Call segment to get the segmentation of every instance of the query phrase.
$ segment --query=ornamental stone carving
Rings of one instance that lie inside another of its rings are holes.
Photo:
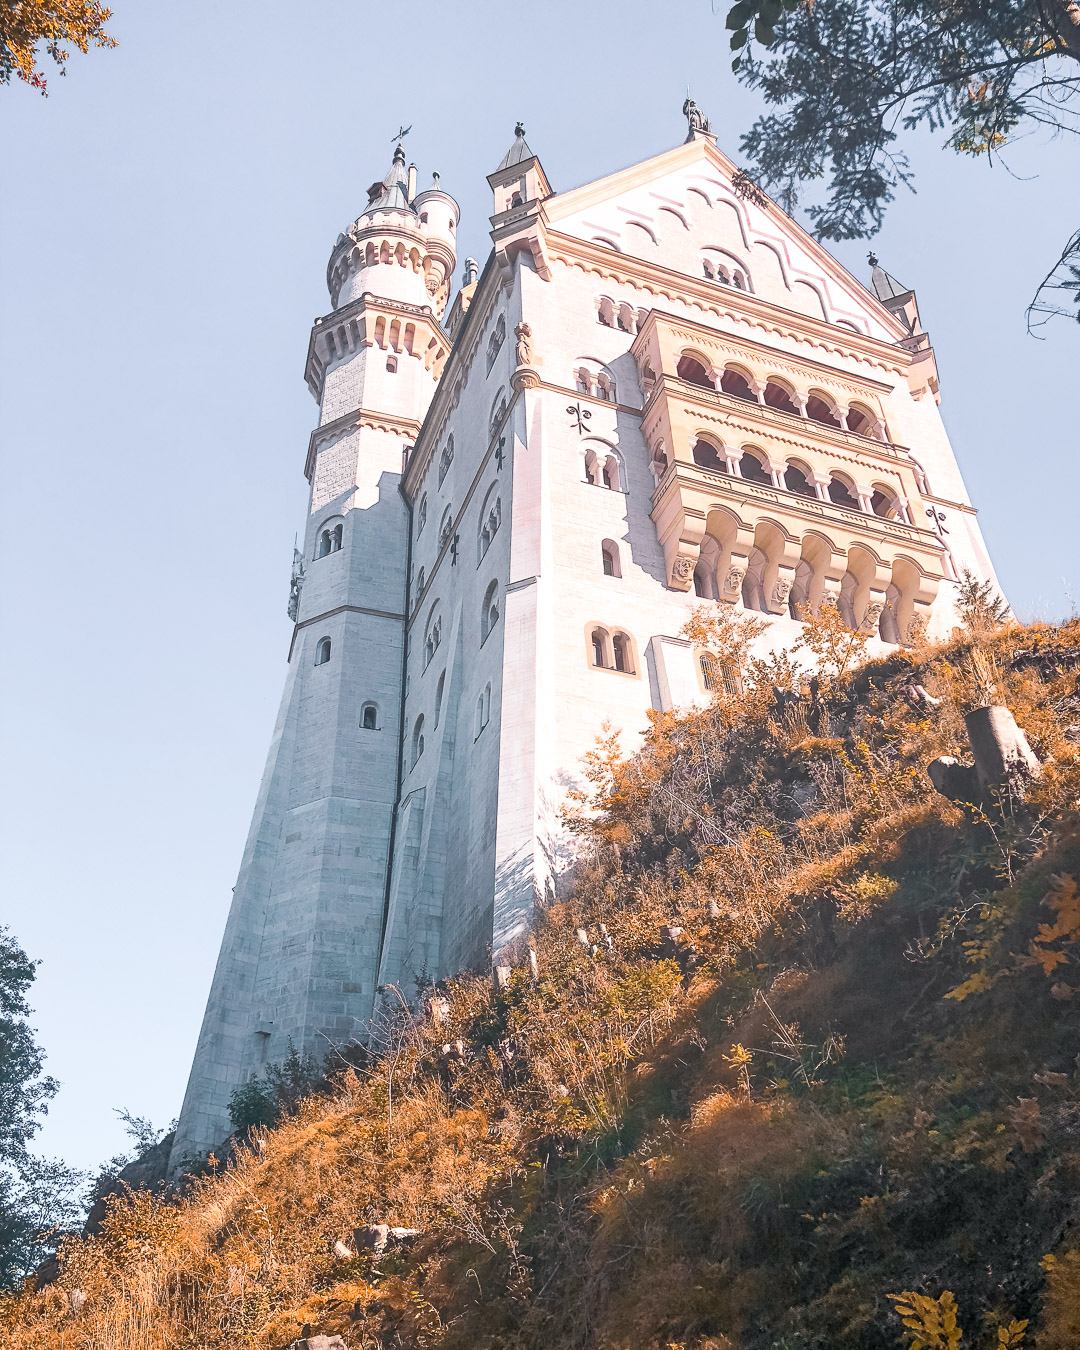
[[[529,324],[523,321],[517,324],[514,331],[517,340],[516,351],[516,361],[519,366],[526,366],[532,363],[532,349],[531,342],[532,332]]]
[[[783,606],[787,601],[793,584],[792,579],[785,577],[778,577],[774,585],[772,593],[772,600],[778,606]]]
[[[677,589],[689,589],[694,571],[695,561],[692,557],[680,554],[674,560],[671,568],[672,586]]]
[[[747,568],[746,564],[733,563],[729,569],[723,585],[723,592],[724,598],[734,600],[740,596]]]
[[[867,606],[861,626],[863,633],[874,634],[878,632],[879,622],[885,606],[884,601],[871,601]]]

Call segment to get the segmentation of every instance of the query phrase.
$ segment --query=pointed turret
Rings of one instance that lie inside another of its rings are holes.
[[[929,339],[921,325],[914,291],[901,283],[882,268],[876,255],[872,252],[867,256],[871,267],[871,289],[877,299],[907,327],[911,339],[922,339],[914,343],[910,340],[905,341],[905,345],[919,347],[928,345]]]
[[[523,123],[519,121],[515,127],[514,141],[498,166],[496,172],[499,172],[533,157],[532,153],[525,140],[525,129]]]
[[[899,344],[916,355],[909,380],[914,391],[924,383],[936,399],[939,392],[939,383],[933,351],[928,334],[921,324],[915,293],[882,268],[876,255],[872,252],[867,255],[871,268],[870,289],[883,306],[893,314],[905,326],[908,335]]]
[[[327,282],[335,310],[359,298],[366,292],[419,306],[430,306],[439,318],[446,307],[455,260],[455,233],[459,215],[457,203],[439,185],[437,173],[429,190],[415,195],[416,166],[407,167],[403,146],[399,139],[388,175],[368,188],[368,206],[337,239],[328,265]]]
[[[369,201],[361,219],[374,211],[385,210],[412,210],[408,188],[408,173],[406,166],[403,144],[399,141],[395,150],[390,170],[382,182],[373,184],[369,190]]]
[[[519,121],[515,127],[514,140],[495,171],[487,178],[494,195],[494,215],[492,220],[493,226],[509,213],[530,208],[550,195],[552,191],[540,162],[526,142],[524,125]]]

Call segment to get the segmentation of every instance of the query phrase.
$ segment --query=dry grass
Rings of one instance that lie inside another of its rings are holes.
[[[1078,750],[1064,730],[1080,719],[1080,625],[1006,630],[982,642],[1002,692],[1049,766],[1025,810],[1008,820],[981,820],[933,794],[923,768],[935,753],[963,754],[963,716],[988,668],[959,643],[870,665],[830,682],[827,715],[775,712],[768,689],[778,670],[762,670],[740,699],[681,718],[657,717],[644,749],[628,761],[599,746],[576,818],[583,860],[573,897],[544,914],[534,938],[542,977],[535,985],[522,965],[502,995],[470,975],[449,983],[446,1021],[403,1020],[389,1028],[386,1054],[248,1143],[223,1173],[199,1180],[177,1201],[141,1194],[114,1204],[100,1237],[66,1243],[59,1282],[0,1300],[2,1343],[51,1350],[280,1348],[309,1330],[340,1333],[352,1348],[444,1346],[514,1350],[871,1350],[899,1343],[890,1293],[955,1288],[970,1345],[992,1344],[995,1316],[1031,1317],[1037,1348],[1074,1345],[1078,1259],[1069,1242],[1070,1194],[1080,1176],[1079,1004],[1024,954],[1051,914],[1042,903],[1058,877],[1080,874]],[[332,1248],[372,1221],[422,1230],[414,1247],[339,1259]],[[943,700],[938,708],[911,707],[901,689],[911,674]],[[950,999],[976,960],[988,992]],[[595,940],[603,922],[614,943],[594,956],[574,936],[580,926]],[[1068,969],[1080,959],[1071,925],[1053,940]],[[440,1045],[461,1037],[468,1051],[459,1067],[440,1065]],[[661,924],[686,930],[675,954],[658,946]]]

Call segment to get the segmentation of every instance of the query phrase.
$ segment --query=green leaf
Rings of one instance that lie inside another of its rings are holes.
[[[736,57],[731,64],[732,71],[737,73],[741,64],[741,57]],[[1078,322],[1080,322],[1080,313],[1078,313],[1077,318]]]
[[[726,20],[726,28],[731,29],[738,29],[744,27],[755,13],[756,5],[747,0],[739,0],[729,11]]]
[[[749,38],[748,30],[746,28],[732,34],[730,41],[730,49],[737,50],[745,46]]]
[[[762,46],[769,47],[776,41],[776,35],[771,25],[766,22],[763,18],[760,17],[756,20],[754,34],[756,39]]]
[[[775,26],[783,11],[781,0],[762,0],[760,7],[760,17],[762,21],[768,23],[770,27]]]

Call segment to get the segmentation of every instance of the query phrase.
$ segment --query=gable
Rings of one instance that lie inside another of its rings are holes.
[[[735,167],[708,139],[699,138],[645,162],[545,201],[546,220],[557,231],[698,279],[715,280],[717,285],[742,285],[759,298],[793,312],[838,325],[890,344],[904,336],[896,320],[861,283],[790,217],[767,198],[758,203],[739,195],[731,185]]]

